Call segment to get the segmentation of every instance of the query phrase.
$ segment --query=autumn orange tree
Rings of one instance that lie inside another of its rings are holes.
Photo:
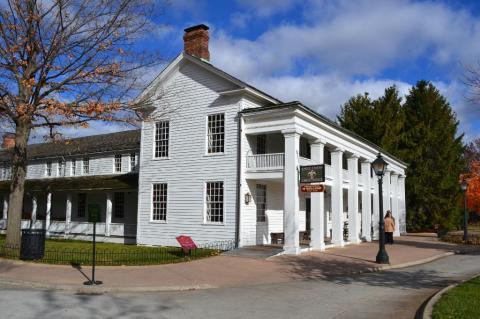
[[[467,173],[462,177],[468,179],[467,200],[467,204],[469,211],[474,211],[480,214],[480,138],[477,138],[467,146],[466,150],[465,155],[468,165]]]
[[[135,120],[135,110],[151,102],[151,98],[145,95],[141,98],[133,99],[138,86],[142,69],[156,62],[155,55],[137,51],[135,44],[144,35],[150,24],[149,14],[153,12],[154,3],[149,0],[8,0],[0,3],[0,122],[2,128],[8,128],[15,137],[15,145],[12,151],[12,175],[10,190],[6,245],[20,245],[21,216],[27,163],[27,144],[32,131],[46,129],[53,138],[65,126],[85,127],[94,120],[130,122]]]

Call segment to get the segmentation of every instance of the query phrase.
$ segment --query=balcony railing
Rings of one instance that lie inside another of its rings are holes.
[[[265,154],[249,155],[247,157],[246,164],[248,169],[276,169],[283,168],[284,164],[284,153],[273,153],[269,154]]]

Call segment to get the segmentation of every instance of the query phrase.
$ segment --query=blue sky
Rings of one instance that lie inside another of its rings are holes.
[[[212,0],[171,0],[171,4],[155,17],[156,28],[152,29],[152,35],[143,45],[149,48],[158,49],[167,63],[183,49],[182,37],[184,28],[201,23],[210,25],[210,45],[211,63],[251,84],[285,101],[299,100],[308,106],[333,119],[337,115],[341,105],[351,96],[359,93],[368,92],[374,97],[381,95],[386,87],[395,83],[403,95],[419,79],[431,80],[449,100],[461,123],[460,129],[465,132],[467,141],[480,136],[480,106],[469,103],[465,100],[466,88],[462,81],[465,65],[472,65],[480,62],[480,4],[476,1],[430,1],[384,0],[380,1],[358,0],[333,1],[257,0],[230,1]],[[151,78],[159,72],[160,66],[148,73],[147,78]],[[95,125],[81,135],[96,131],[100,126]],[[102,126],[102,130],[116,130],[114,126]]]

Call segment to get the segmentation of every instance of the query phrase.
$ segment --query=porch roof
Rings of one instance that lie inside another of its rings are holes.
[[[26,191],[44,191],[48,190],[55,191],[68,191],[91,190],[103,190],[126,189],[134,189],[138,188],[138,173],[127,173],[129,174],[115,175],[106,175],[86,176],[55,178],[31,179],[27,179],[25,185]],[[8,191],[10,186],[10,181],[0,181],[0,191]]]

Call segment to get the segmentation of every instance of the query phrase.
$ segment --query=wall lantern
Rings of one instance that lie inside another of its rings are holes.
[[[245,196],[245,204],[247,205],[251,202],[252,198],[251,194],[250,193],[246,193]]]

